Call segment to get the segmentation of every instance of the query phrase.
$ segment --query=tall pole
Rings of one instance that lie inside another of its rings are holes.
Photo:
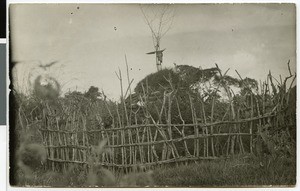
[[[160,52],[159,42],[158,41],[156,47],[155,45],[156,53],[156,61],[157,71],[163,70],[162,69],[161,61],[159,60],[159,56],[163,56],[159,54],[163,54]]]

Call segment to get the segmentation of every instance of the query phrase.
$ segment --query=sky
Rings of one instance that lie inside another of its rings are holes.
[[[145,21],[139,5],[135,4],[20,4],[10,5],[10,29],[11,55],[12,61],[18,62],[14,70],[16,74],[16,82],[22,90],[28,89],[28,79],[32,79],[41,73],[46,73],[37,67],[40,63],[45,64],[55,61],[59,61],[46,72],[54,77],[61,83],[63,92],[78,90],[79,91],[87,91],[90,86],[95,86],[102,90],[112,99],[118,99],[120,92],[120,83],[115,73],[120,68],[123,77],[124,87],[127,87],[125,54],[129,66],[130,78],[134,78],[133,87],[148,74],[156,72],[155,56],[145,54],[154,50],[150,30]],[[190,65],[195,67],[208,68],[214,67],[216,62],[224,72],[230,67],[229,76],[238,77],[234,70],[238,70],[242,77],[248,77],[264,81],[270,69],[275,78],[279,79],[280,74],[283,78],[289,75],[287,65],[289,59],[292,72],[296,72],[296,21],[295,6],[291,4],[176,4],[169,7],[175,12],[171,28],[161,40],[161,48],[165,48],[162,66],[167,69],[176,65]],[[152,6],[142,5],[149,14],[161,9],[161,5]]]

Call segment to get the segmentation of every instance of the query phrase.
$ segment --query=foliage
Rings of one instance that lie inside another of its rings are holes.
[[[192,116],[191,104],[194,104],[195,115],[204,122],[203,115],[210,118],[212,114],[212,105],[214,105],[213,117],[212,121],[221,121],[227,118],[225,114],[229,104],[228,100],[222,100],[220,94],[220,90],[230,86],[239,87],[241,90],[241,95],[234,96],[235,102],[235,106],[241,105],[243,107],[245,90],[247,86],[251,88],[257,87],[256,79],[246,78],[242,80],[237,79],[227,75],[223,76],[219,75],[219,70],[217,67],[205,69],[201,69],[185,65],[180,65],[175,67],[175,69],[165,69],[147,76],[138,83],[135,89],[135,97],[139,98],[133,101],[136,102],[141,101],[146,104],[147,109],[155,121],[160,121],[164,123],[168,120],[165,112],[163,116],[157,111],[162,111],[162,109],[167,102],[171,102],[172,123],[194,123],[191,116]],[[161,101],[170,93],[172,94],[171,99],[166,102]],[[204,112],[202,108],[202,107],[204,107]],[[178,109],[179,106],[180,112]]]
[[[91,86],[88,91],[84,94],[84,96],[91,100],[93,102],[95,102],[99,96],[100,97],[102,95],[99,91],[99,89],[97,87]]]
[[[33,91],[34,97],[37,97],[38,99],[45,100],[53,100],[58,98],[60,93],[60,84],[52,77],[48,76],[44,76],[40,75],[35,80],[33,85],[34,87]]]
[[[164,69],[155,73],[150,74],[147,76],[137,84],[135,89],[134,90],[135,92],[139,94],[143,94],[147,89],[154,92],[157,91],[162,92],[168,88],[169,88],[169,83],[166,79],[172,80],[171,81],[175,88],[181,87],[182,84],[179,84],[183,82],[181,82],[179,77],[173,70],[169,69]]]
[[[197,81],[199,81],[199,79],[204,79],[202,80],[207,81],[218,74],[218,70],[216,67],[204,69],[197,68],[192,66],[184,65],[179,65],[177,66],[176,67],[176,71],[181,74],[182,77],[184,81],[186,81],[189,83],[193,83]]]

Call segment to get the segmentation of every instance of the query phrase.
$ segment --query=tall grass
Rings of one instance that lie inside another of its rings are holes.
[[[24,172],[21,170],[17,173],[20,179],[19,186],[57,187],[145,187],[251,187],[276,186],[294,186],[296,183],[296,161],[292,158],[274,158],[267,156],[260,158],[253,156],[235,156],[231,158],[209,161],[193,162],[189,164],[183,164],[176,166],[166,166],[157,168],[151,171],[143,172],[134,172],[127,174],[120,174],[117,176],[108,170],[98,166],[94,174],[88,173],[83,169],[77,168],[71,169],[64,173],[54,172],[47,170],[39,169],[29,178],[24,176]]]
[[[283,158],[279,158],[275,159],[269,156],[259,159],[253,156],[239,157],[241,156],[236,156],[227,160],[209,161],[201,161],[201,162],[188,165],[181,165],[175,168],[159,168],[154,171],[153,176],[156,186],[165,187],[163,186],[172,187],[216,187],[244,187],[248,186],[252,187],[273,186],[292,186],[296,184],[296,163],[295,159]]]

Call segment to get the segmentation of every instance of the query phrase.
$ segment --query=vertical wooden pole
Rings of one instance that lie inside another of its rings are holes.
[[[136,130],[136,138],[138,145],[139,151],[139,155],[140,157],[139,162],[141,163],[145,162],[143,160],[143,147],[139,144],[141,141],[139,133],[141,133],[139,131],[140,127],[137,127]]]
[[[215,97],[214,95],[212,103],[211,116],[211,123],[213,123],[214,113],[215,98]],[[211,144],[212,156],[215,157],[215,156],[214,141],[213,136],[211,138]],[[215,127],[211,126],[210,129],[211,133],[210,131],[210,134],[213,135],[214,134],[213,128]]]
[[[146,127],[146,131],[147,143],[147,160],[148,158],[147,162],[150,163],[151,162],[150,153],[150,138],[149,127]]]
[[[250,153],[253,153],[253,131],[252,133],[253,129],[253,120],[251,120],[250,123],[250,128],[249,132],[250,131],[249,133],[251,134],[250,137]],[[254,108],[253,101],[253,95],[251,92],[251,117],[252,119],[254,115],[253,114],[253,110],[254,110],[253,106]]]
[[[238,138],[239,144],[240,153],[243,154],[244,154],[244,149],[242,137],[240,134],[241,133],[241,129],[242,123],[238,123],[238,132],[239,134],[237,138]],[[240,107],[237,112],[237,121],[240,121]]]
[[[151,157],[150,155],[151,161],[152,163],[154,161],[153,152],[154,152],[152,142],[153,144],[153,140],[151,130],[152,130],[150,126],[149,129],[149,135],[150,147],[151,153],[150,151]]]
[[[181,133],[183,138],[185,138],[185,122],[182,116],[180,108],[178,101],[178,100],[175,96],[175,99],[178,111],[179,116],[182,122],[182,129]],[[188,148],[186,140],[183,140],[185,151],[185,155],[189,156],[191,155],[188,149]]]
[[[191,112],[193,124],[195,124],[194,129],[194,134],[196,138],[194,140],[194,150],[193,155],[195,156],[199,156],[199,138],[198,140],[199,133],[199,129],[198,131],[199,126],[197,124],[197,120],[195,116],[195,112],[193,104],[191,95],[189,93],[189,97]],[[204,143],[205,145],[205,141],[204,139]],[[204,155],[205,157],[205,152]]]
[[[53,145],[53,137],[51,132],[49,132],[50,145],[51,147],[50,146],[50,151],[51,159],[54,159],[54,148],[52,147]],[[52,160],[52,170],[54,171],[55,170],[54,163]]]
[[[125,146],[121,147],[124,149],[124,166],[127,166],[127,150]],[[122,136],[123,140],[123,144],[121,145],[125,145],[126,143],[126,136],[125,131],[126,130],[122,129],[122,133],[123,135]],[[128,169],[126,168],[125,168],[125,172],[126,174]]]
[[[132,149],[134,149],[131,145],[129,148],[129,164],[133,164],[133,160],[135,160],[133,158],[134,154],[134,150]],[[128,131],[128,142],[129,144],[133,144],[132,140],[131,129],[128,129],[127,133]]]
[[[205,126],[205,139],[204,139],[206,144],[205,145],[206,151],[205,156],[208,157],[209,155],[209,142],[208,135],[209,137],[208,132],[208,128],[209,127]],[[201,97],[199,97],[199,99],[201,103],[202,113],[202,117],[204,124],[208,124],[207,123],[206,119],[205,106]]]
[[[146,156],[144,146],[142,146],[142,151],[141,149],[142,153],[141,157],[142,157],[141,163],[147,162],[146,161]],[[143,131],[141,139],[141,143],[144,143],[144,141],[146,133],[146,127],[143,127]]]
[[[113,146],[111,149],[111,160],[113,164],[115,163],[115,149]],[[115,133],[116,132],[112,131],[112,146],[116,145],[115,144]],[[114,128],[114,127],[115,126],[111,127]],[[114,170],[114,165],[113,167]]]

